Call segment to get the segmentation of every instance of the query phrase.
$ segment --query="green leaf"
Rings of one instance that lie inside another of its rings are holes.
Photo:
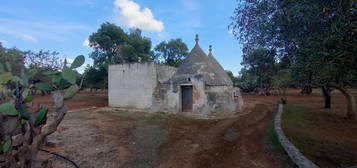
[[[25,88],[23,92],[22,93],[22,97],[25,98],[29,95],[30,91],[28,88]]]
[[[0,63],[0,74],[4,73],[5,71],[4,67],[2,63]]]
[[[11,81],[16,82],[18,82],[23,85],[24,83],[23,79],[22,81],[18,76],[13,76],[11,80]]]
[[[27,74],[28,78],[32,78],[36,75],[38,71],[35,69],[30,69]]]
[[[53,71],[48,71],[44,72],[41,74],[46,75],[55,75],[60,73],[61,72]]]
[[[7,67],[8,72],[12,72],[12,65],[8,62],[4,63],[6,64],[6,69]]]
[[[0,74],[0,84],[5,84],[11,80],[12,80],[13,76],[10,72],[5,72],[7,73]]]
[[[33,100],[33,96],[26,96],[28,97],[24,98],[24,103],[28,103],[32,101]]]
[[[34,84],[36,89],[47,92],[47,91],[51,91],[52,89],[53,88],[49,85],[45,83],[36,83]]]
[[[4,103],[0,105],[0,112],[6,115],[18,115],[18,113],[16,109],[14,104],[11,102],[7,102],[9,103]]]
[[[71,69],[67,67],[64,67],[62,72],[61,74],[63,78],[64,79],[71,83],[71,84],[75,84],[77,75],[74,70]]]
[[[47,108],[41,107],[41,108],[36,117],[35,122],[35,127],[38,127],[39,126],[45,121],[48,110]]]
[[[53,76],[52,77],[52,83],[58,84],[58,82],[59,84],[62,78],[60,75],[55,75]]]
[[[80,56],[77,56],[71,65],[71,67],[69,68],[73,69],[77,68],[81,66],[82,66],[85,61],[85,57],[82,55],[78,55]]]
[[[29,120],[22,119],[21,122],[22,125],[26,124],[28,121]]]
[[[76,84],[71,86],[65,91],[64,98],[67,99],[74,97],[76,93],[81,89],[79,88]]]
[[[4,152],[6,152],[10,150],[11,149],[11,145],[12,145],[10,140],[6,141],[2,146],[3,153]]]
[[[20,109],[19,109],[21,117],[27,120],[29,120],[30,116],[28,109],[26,106],[27,105],[21,104],[20,107]]]

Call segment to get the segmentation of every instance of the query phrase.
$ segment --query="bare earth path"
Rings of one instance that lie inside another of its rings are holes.
[[[272,118],[271,105],[251,102],[242,114],[226,119],[205,120],[193,119],[175,115],[135,113],[100,110],[96,109],[84,111],[76,111],[68,113],[64,121],[60,125],[58,133],[51,136],[51,138],[60,139],[63,144],[61,148],[51,149],[68,156],[77,162],[83,167],[90,168],[100,167],[107,168],[115,168],[119,167],[128,168],[144,168],[148,167],[167,168],[227,168],[262,167],[267,168],[280,166],[275,163],[269,154],[265,151],[263,143],[263,138],[266,127]],[[62,161],[56,160],[53,167],[72,167]]]

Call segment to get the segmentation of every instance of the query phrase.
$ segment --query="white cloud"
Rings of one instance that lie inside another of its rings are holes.
[[[37,38],[34,37],[30,35],[24,34],[26,35],[22,35],[21,38],[26,41],[34,42],[34,43],[38,42]]]
[[[129,27],[130,28],[138,28],[142,30],[142,31],[153,32],[161,32],[164,30],[164,26],[163,22],[155,19],[150,9],[148,8],[141,9],[140,5],[131,0],[115,0],[115,6],[118,8],[119,12],[119,22],[125,26]]]
[[[89,44],[90,43],[88,39],[87,39],[83,41],[82,45],[86,47],[90,47]]]
[[[0,40],[0,42],[3,46],[7,44],[7,41],[3,40]]]

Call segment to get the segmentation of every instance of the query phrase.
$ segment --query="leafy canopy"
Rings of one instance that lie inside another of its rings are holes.
[[[171,66],[178,67],[187,56],[188,54],[188,48],[186,44],[180,39],[179,38],[177,39],[172,39],[168,41],[169,42],[164,41],[160,43],[154,48],[155,52],[155,58],[154,58],[157,63],[160,63]]]

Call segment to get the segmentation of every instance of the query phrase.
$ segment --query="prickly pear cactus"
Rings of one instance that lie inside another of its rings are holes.
[[[34,168],[37,162],[37,154],[46,137],[56,131],[58,125],[59,125],[67,111],[64,105],[64,100],[72,98],[81,89],[76,83],[76,79],[78,78],[78,74],[75,69],[81,66],[85,60],[84,56],[78,56],[70,66],[65,65],[61,71],[50,71],[42,73],[51,78],[51,82],[42,82],[32,83],[32,79],[38,72],[36,69],[22,70],[20,76],[12,75],[12,67],[10,63],[0,64],[0,168]],[[32,90],[37,90],[45,92],[51,92],[53,100],[53,110],[50,110],[43,106],[38,107],[34,112],[29,112],[29,105],[33,99]],[[52,114],[48,111],[53,111]]]

